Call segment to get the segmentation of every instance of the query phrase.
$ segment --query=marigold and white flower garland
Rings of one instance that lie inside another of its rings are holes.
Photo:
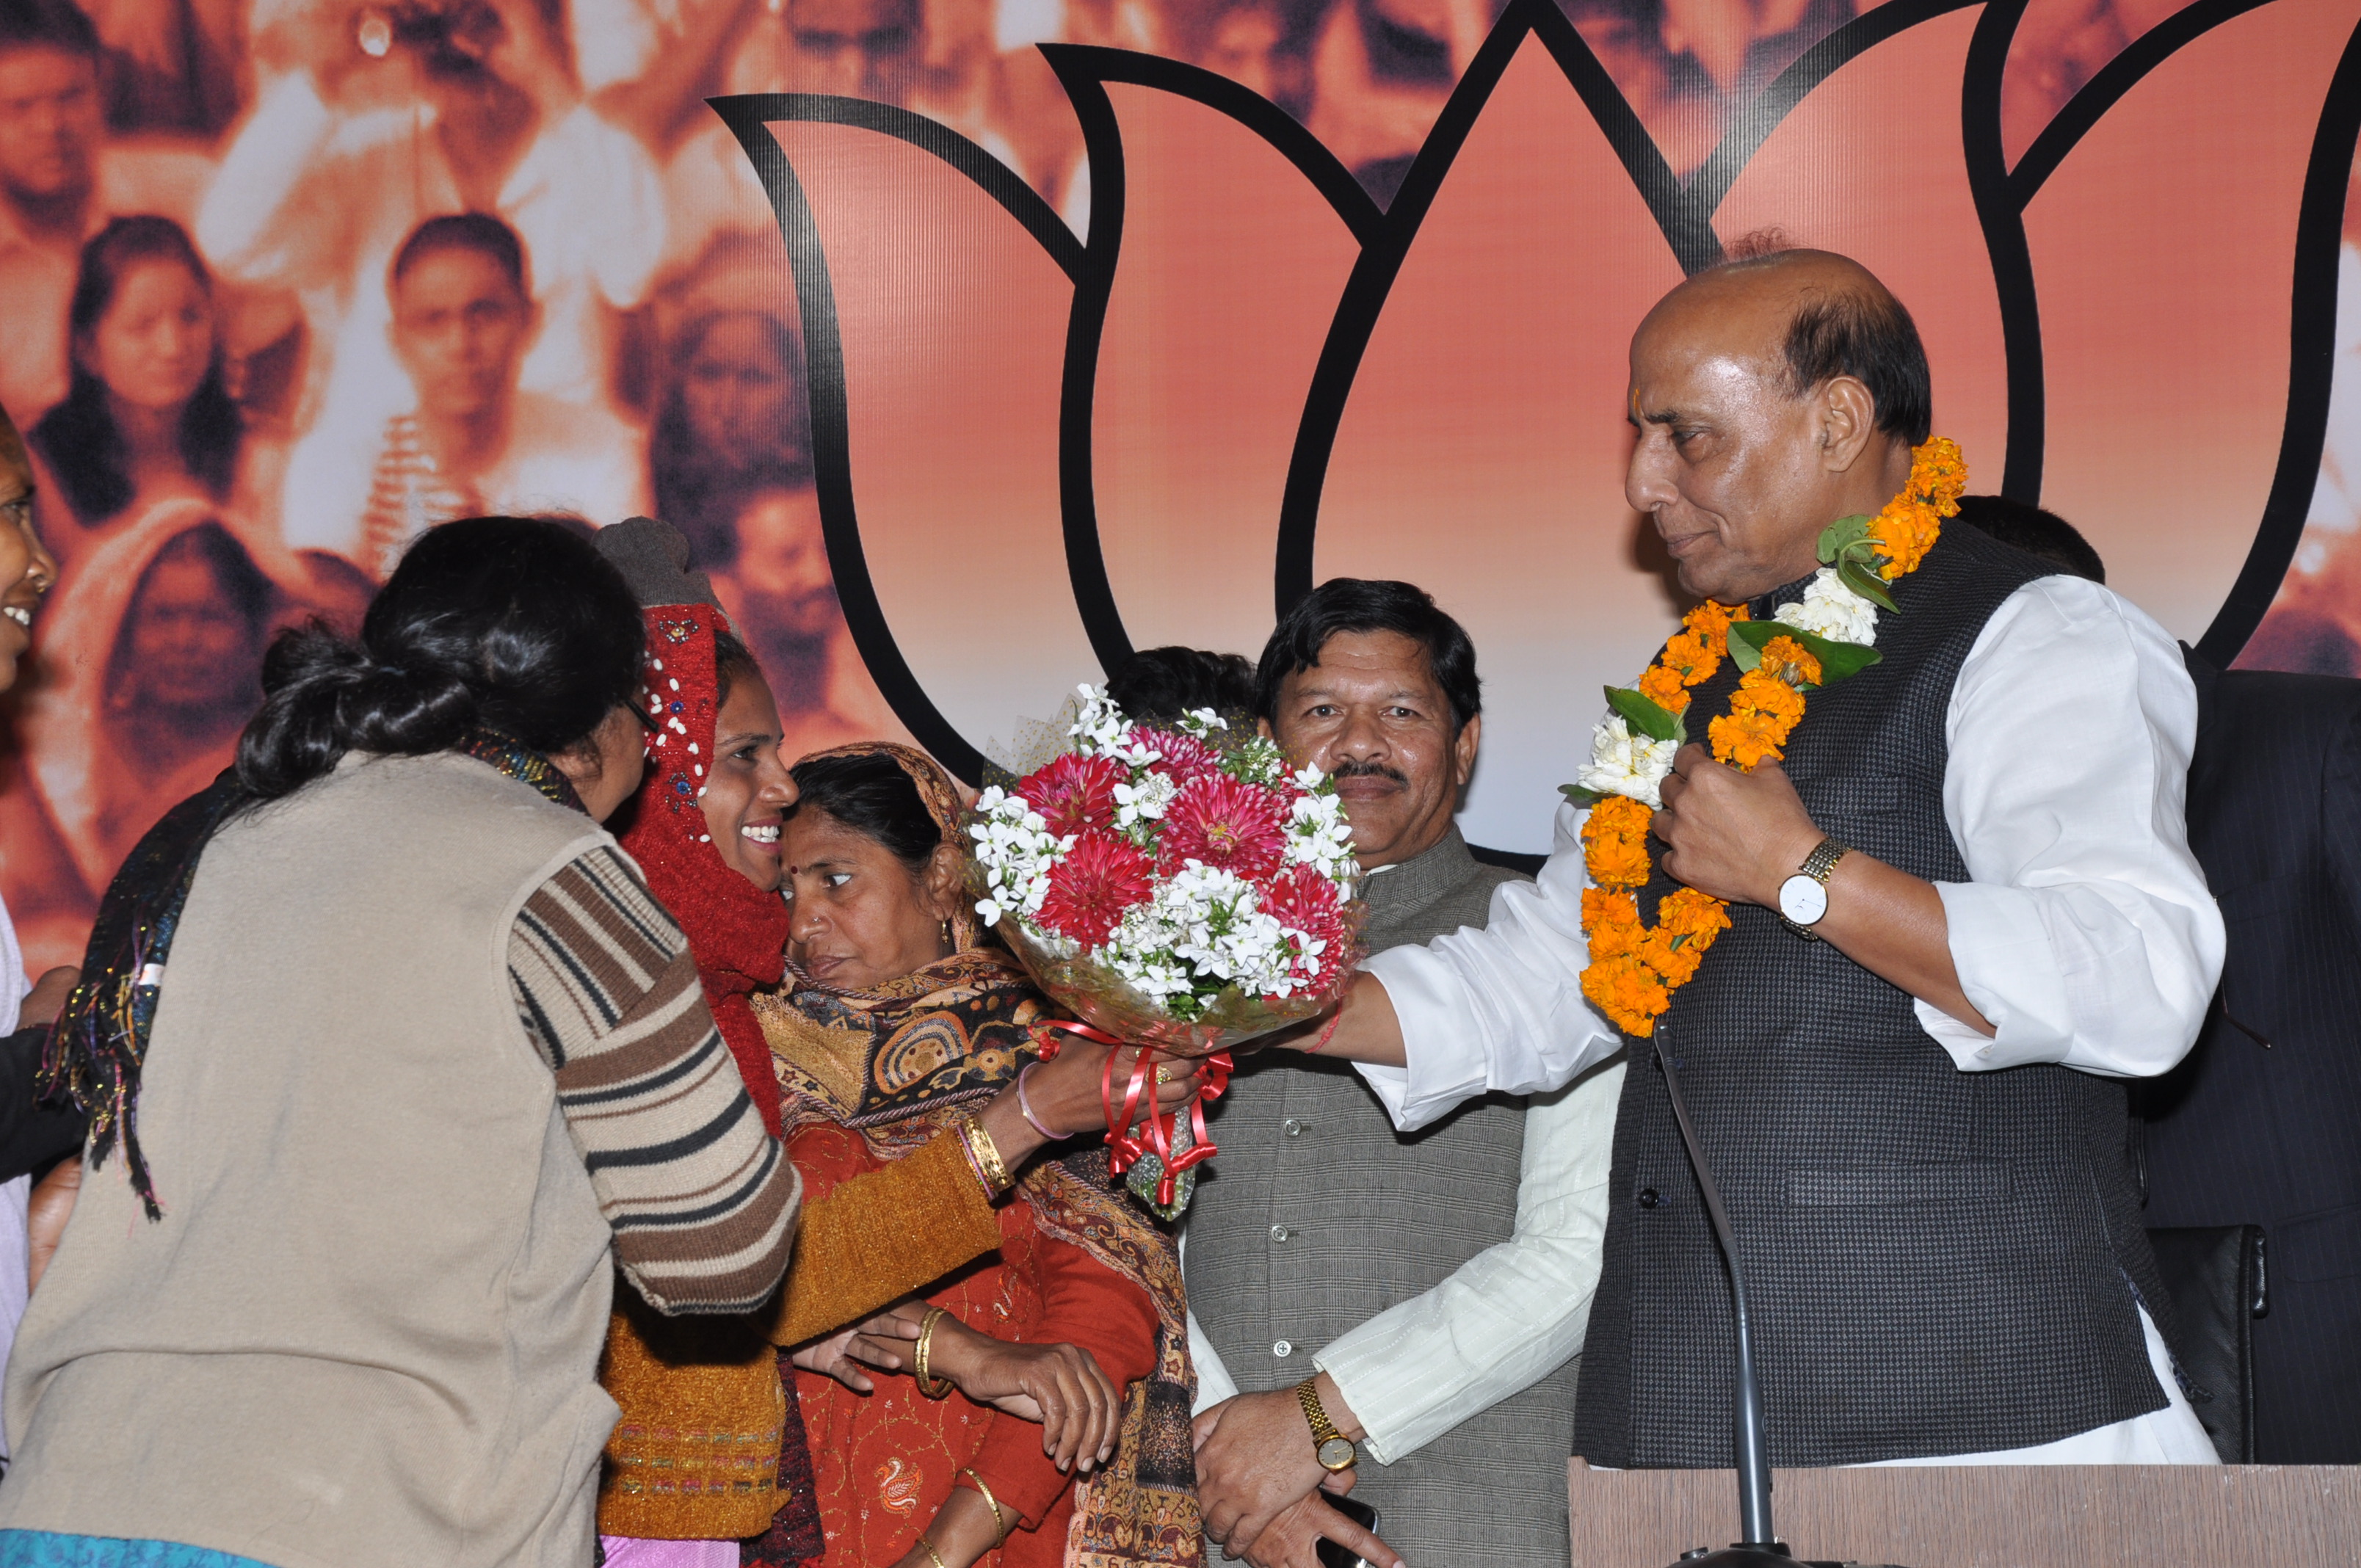
[[[1966,482],[1966,466],[1955,444],[1939,436],[1914,449],[1911,474],[1901,493],[1875,517],[1843,519],[1822,533],[1818,554],[1825,565],[1806,587],[1802,600],[1779,605],[1770,623],[1741,632],[1749,610],[1708,601],[1695,608],[1631,690],[1609,690],[1610,712],[1594,730],[1592,755],[1567,793],[1592,806],[1582,833],[1592,886],[1583,894],[1583,923],[1591,959],[1582,977],[1583,992],[1624,1033],[1645,1038],[1730,919],[1725,902],[1693,888],[1680,887],[1660,900],[1653,927],[1642,923],[1636,893],[1651,880],[1649,832],[1663,781],[1686,739],[1690,689],[1713,675],[1726,653],[1750,665],[1731,696],[1730,713],[1711,718],[1707,733],[1715,759],[1746,771],[1775,759],[1805,711],[1805,694],[1873,663],[1879,610],[1895,611],[1882,585],[1916,569],[1939,536],[1941,521],[1956,514]]]

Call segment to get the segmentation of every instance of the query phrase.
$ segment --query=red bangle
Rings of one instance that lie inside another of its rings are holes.
[[[1305,1054],[1317,1054],[1322,1051],[1333,1036],[1341,1023],[1344,1005],[1340,1004],[1313,1044],[1304,1048]]]

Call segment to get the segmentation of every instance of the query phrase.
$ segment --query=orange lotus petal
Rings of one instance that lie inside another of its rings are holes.
[[[1344,575],[1415,581],[1466,624],[1485,663],[1486,759],[1469,793],[1466,824],[1478,842],[1544,846],[1531,781],[1563,776],[1565,737],[1590,730],[1602,685],[1625,685],[1670,629],[1660,579],[1634,559],[1629,543],[1640,525],[1623,493],[1630,434],[1620,417],[1632,327],[1684,275],[1609,138],[1545,48],[1529,37],[1516,53],[1443,179],[1372,330],[1338,428],[1321,497],[1313,580]],[[1546,527],[1467,525],[1476,519],[1545,519]],[[1570,627],[1573,605],[1603,606],[1597,622]]]
[[[834,294],[860,535],[876,595],[905,660],[942,715],[972,739],[1010,729],[1009,672],[1092,670],[1096,663],[1071,594],[1060,505],[1059,415],[1071,283],[1018,220],[951,165],[902,140],[848,126],[777,122],[770,126],[809,200]],[[1024,605],[1025,614],[994,618],[993,659],[977,659],[973,609],[983,605]]]
[[[1124,176],[1122,245],[1098,352],[1092,407],[1093,494],[1108,579],[1133,645],[1257,649],[1272,625],[1268,595],[1235,592],[1241,579],[1268,582],[1288,468],[1313,370],[1359,245],[1340,216],[1299,169],[1259,135],[1214,108],[1175,93],[1117,81],[1105,89],[1121,128]]]
[[[2040,310],[2047,433],[2040,503],[2076,524],[2108,564],[2108,583],[2180,637],[2195,641],[2209,625],[2246,557],[2275,476],[2287,427],[2294,241],[2306,171],[2328,86],[2356,19],[2351,0],[2280,0],[2236,16],[2186,44],[2134,86],[2069,153],[2026,208],[2025,224]],[[1946,416],[1942,420],[1981,464],[1974,436]]]

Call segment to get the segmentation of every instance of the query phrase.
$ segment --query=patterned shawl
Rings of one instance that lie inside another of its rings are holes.
[[[824,1123],[860,1129],[877,1154],[894,1159],[914,1151],[1004,1088],[1034,1056],[1029,1026],[1048,1007],[1022,969],[1003,953],[970,948],[871,991],[848,992],[818,985],[790,969],[791,990],[756,1003],[774,1037],[787,1133]],[[1042,1233],[1078,1247],[1148,1294],[1159,1315],[1156,1371],[1126,1392],[1118,1459],[1078,1485],[1065,1561],[1075,1568],[1156,1568],[1203,1563],[1189,1421],[1194,1389],[1177,1249],[1170,1234],[1136,1204],[1106,1169],[1106,1150],[1096,1144],[1061,1159],[1036,1162],[1019,1179],[1012,1198],[1028,1204]]]

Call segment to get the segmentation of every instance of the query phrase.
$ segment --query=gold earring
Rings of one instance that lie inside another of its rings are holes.
[[[950,943],[951,939],[950,922],[946,918],[940,922],[940,940],[947,945]]]

